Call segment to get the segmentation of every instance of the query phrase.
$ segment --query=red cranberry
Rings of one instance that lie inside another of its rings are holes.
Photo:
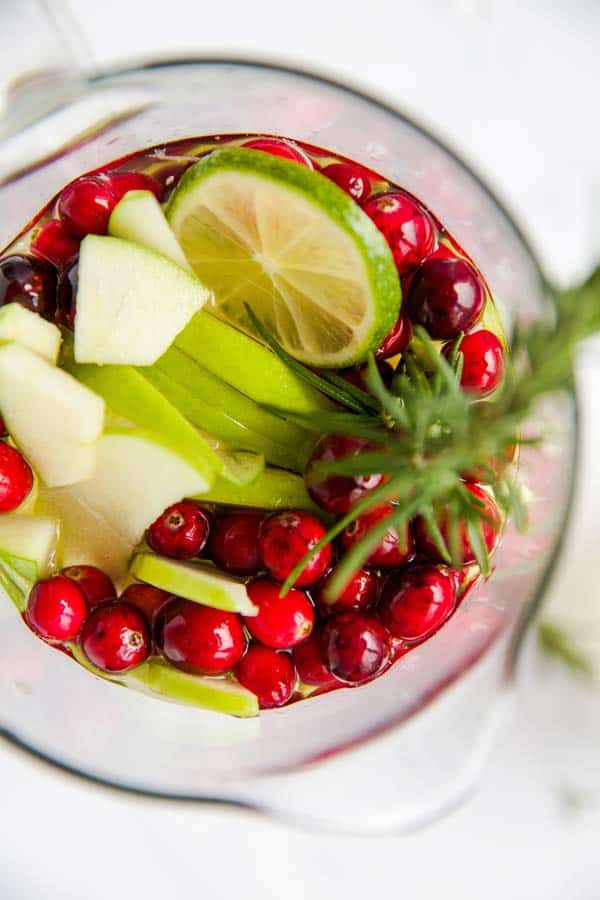
[[[301,591],[292,589],[284,597],[280,596],[281,586],[268,578],[259,576],[247,585],[247,592],[250,599],[258,608],[258,615],[244,617],[244,622],[252,636],[266,645],[275,649],[286,649],[294,646],[307,638],[311,632],[314,624],[314,609],[306,595]]]
[[[380,568],[394,568],[405,564],[413,558],[415,550],[411,529],[407,525],[405,539],[405,548],[400,548],[398,532],[395,528],[390,527],[379,544],[368,557],[367,564]],[[342,532],[342,541],[344,548],[348,550],[365,537],[372,528],[381,521],[394,513],[396,508],[391,503],[384,503],[361,515]]]
[[[221,674],[233,668],[241,658],[246,648],[246,640],[240,618],[237,614],[207,607],[179,598],[174,598],[163,607],[157,617],[155,627],[156,642],[163,655],[175,666],[191,673],[209,675]]]
[[[329,463],[370,451],[375,451],[379,448],[370,441],[360,438],[337,435],[328,435],[321,439],[311,456],[307,466],[306,477],[308,492],[315,503],[327,512],[340,516],[345,515],[356,502],[383,483],[385,476],[380,474],[371,474],[360,476],[317,475],[312,469],[317,462]]]
[[[390,635],[377,619],[356,611],[348,611],[336,615],[327,620],[320,635],[321,652],[329,670],[338,680],[352,684],[364,683],[381,672],[390,657],[391,643]]]
[[[236,671],[237,677],[242,686],[257,696],[260,707],[264,709],[282,706],[289,700],[294,690],[296,679],[295,668],[289,655],[257,644],[252,644],[245,655],[238,664]]]
[[[464,336],[460,344],[458,353],[463,356],[463,364],[460,383],[464,390],[480,397],[486,396],[493,392],[499,384],[502,378],[504,365],[504,356],[502,344],[496,335],[490,331],[483,329]],[[453,342],[444,346],[443,353],[446,358],[450,358]]]
[[[255,511],[229,512],[218,519],[212,532],[209,547],[212,558],[219,567],[240,576],[252,575],[257,573],[260,568],[260,561],[258,553],[258,537],[261,525],[264,517],[263,513]]]
[[[89,615],[83,627],[80,643],[85,655],[92,664],[103,671],[113,673],[129,671],[144,662],[149,656],[151,649],[151,637],[147,622],[141,611],[129,604],[118,601],[112,603],[96,607]]]
[[[468,330],[481,314],[485,301],[485,289],[478,274],[470,263],[465,260],[457,258],[451,259],[426,259],[415,274],[411,282],[408,294],[407,305],[408,314],[413,322],[422,325],[432,338],[442,340],[454,339],[462,332]]]
[[[98,568],[90,565],[69,566],[62,570],[61,574],[78,584],[84,595],[90,609],[106,601],[113,601],[117,599],[116,589],[110,578]]]
[[[456,598],[455,583],[450,574],[436,567],[430,566],[417,566],[402,572],[391,574],[383,586],[379,612],[382,622],[394,637],[406,641],[422,641],[431,635],[448,617],[454,609]]]
[[[404,275],[415,268],[434,249],[436,238],[436,227],[429,213],[410,195],[400,190],[376,196],[366,202],[362,207],[384,236],[392,252],[399,274]]]
[[[167,508],[147,530],[147,541],[151,548],[162,555],[174,558],[183,559],[190,558],[199,554],[206,545],[210,531],[210,520],[208,514],[195,503],[186,499]]]
[[[24,458],[16,449],[5,443],[0,443],[0,513],[12,512],[20,506],[30,493],[33,486],[33,472]]]
[[[108,180],[111,190],[117,202],[129,191],[140,190],[150,191],[161,201],[164,191],[164,186],[151,176],[143,173],[131,172],[124,172],[122,173],[110,173],[106,176]]]
[[[247,141],[242,145],[244,148],[257,150],[300,163],[310,168],[314,168],[312,162],[308,156],[299,146],[292,142],[287,140],[272,138],[256,138]]]
[[[395,324],[375,352],[375,356],[377,360],[385,360],[403,352],[411,341],[412,335],[412,326],[404,311],[402,311],[399,316]]]
[[[22,255],[12,255],[0,260],[0,306],[15,302],[51,321],[55,318],[57,302],[57,272],[54,266],[47,261],[38,257]]]
[[[286,510],[269,516],[262,523],[259,536],[258,545],[259,556],[263,564],[273,578],[281,582],[285,581],[299,562],[326,535],[326,529],[320,520],[310,513],[299,510]],[[298,587],[303,587],[314,583],[322,577],[331,565],[332,553],[331,545],[327,544],[312,556],[294,583]]]
[[[149,622],[153,622],[154,618],[158,612],[165,603],[173,598],[173,595],[156,587],[142,583],[132,583],[125,588],[121,595],[120,600],[128,603],[139,609],[145,616]]]
[[[293,648],[292,656],[300,682],[308,685],[322,687],[329,687],[339,683],[329,671],[326,666],[321,651],[319,634],[313,633],[304,641]]]
[[[8,436],[8,431],[6,425],[2,416],[0,414],[0,438],[4,438]]]
[[[79,241],[67,233],[62,222],[57,219],[51,219],[41,227],[31,244],[31,251],[37,256],[43,257],[59,269],[65,268],[77,255],[79,251]]]
[[[366,199],[371,191],[371,184],[370,179],[366,171],[361,167],[357,165],[348,163],[333,163],[323,168],[322,173],[350,195],[355,201],[360,202]]]
[[[58,202],[58,214],[67,232],[75,237],[81,238],[88,234],[105,234],[108,227],[108,222],[111,213],[118,200],[113,190],[109,179],[103,176],[84,176],[72,182],[63,189]]]
[[[82,590],[72,580],[59,575],[38,582],[31,591],[25,616],[28,623],[36,633],[47,640],[68,641],[77,637],[83,625],[87,612],[87,604]]]
[[[481,523],[485,545],[488,551],[492,551],[496,543],[501,523],[500,514],[495,503],[489,494],[482,488],[469,482],[465,482],[465,487],[479,500],[483,503],[487,518],[482,518]],[[432,559],[443,562],[438,550],[428,533],[425,523],[421,518],[417,518],[414,523],[415,537],[419,551]],[[460,522],[461,562],[464,565],[475,562],[475,556],[468,537],[465,522]],[[438,512],[437,523],[447,546],[449,542],[448,519],[447,512],[442,509]]]
[[[366,378],[368,371],[368,364],[362,364],[362,365],[340,370],[339,374],[351,384],[363,391],[369,393],[370,391]],[[392,365],[384,360],[377,360],[376,363],[379,374],[383,382],[386,387],[391,387],[394,375],[394,369]]]
[[[372,605],[377,597],[379,586],[379,580],[377,575],[371,571],[363,568],[356,570],[346,586],[336,598],[328,598],[327,589],[335,572],[330,573],[315,586],[312,592],[312,597],[320,611],[325,614],[356,608],[364,609]]]

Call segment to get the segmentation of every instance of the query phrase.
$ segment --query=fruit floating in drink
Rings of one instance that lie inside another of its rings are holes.
[[[452,524],[448,509],[404,516],[391,471],[386,469],[385,412],[400,402],[396,386],[411,377],[419,390],[433,391],[440,371],[474,402],[486,402],[502,382],[506,344],[494,302],[477,266],[423,202],[382,175],[326,150],[277,137],[239,135],[179,141],[116,161],[65,186],[0,258],[0,581],[28,625],[45,643],[68,653],[91,673],[154,695],[241,717],[381,677],[402,656],[444,627],[480,574],[481,555],[494,552],[503,520],[484,471],[465,475],[461,490],[481,518]],[[437,374],[427,362],[432,346],[441,363]]]

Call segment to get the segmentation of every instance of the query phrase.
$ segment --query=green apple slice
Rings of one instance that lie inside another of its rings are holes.
[[[88,235],[82,242],[80,249],[74,351],[76,362],[110,364],[151,365],[161,356],[190,319],[206,302],[210,293],[198,280],[166,257],[123,239],[106,236]]]
[[[265,457],[261,452],[232,451],[218,446],[218,442],[215,442],[216,451],[223,460],[223,468],[220,476],[226,481],[237,488],[251,484],[265,469]]]
[[[267,467],[253,482],[241,487],[234,487],[222,478],[217,478],[209,490],[196,498],[200,501],[268,509],[280,509],[299,508],[319,512],[307,493],[304,480],[300,475],[281,469]]]
[[[164,445],[154,433],[136,429],[113,429],[106,432],[97,443],[97,465],[92,477],[75,487],[73,493],[80,503],[92,510],[127,542],[135,544],[141,539],[147,527],[170,505],[186,497],[201,493],[209,488],[209,481],[183,457]]]
[[[242,718],[256,717],[259,713],[258,700],[256,696],[241,685],[233,675],[227,675],[219,678],[194,675],[180,671],[162,660],[153,658],[124,677],[125,684],[175,701]]]
[[[267,404],[294,412],[307,413],[334,408],[332,402],[293,372],[268,348],[243,332],[203,310],[195,315],[175,339],[175,345],[215,375],[260,404]]]
[[[0,408],[11,436],[47,485],[54,486],[73,484],[91,476],[94,470],[96,457],[95,443],[102,432],[104,421],[104,401],[61,369],[57,368],[31,350],[14,342],[0,345]]]
[[[34,583],[48,574],[55,560],[59,530],[59,522],[56,518],[22,515],[15,513],[0,516],[0,586],[10,598],[20,612],[24,611],[29,593]]]
[[[113,581],[118,582],[126,573],[135,545],[134,541],[126,539],[101,516],[77,495],[78,486],[54,488],[47,488],[41,485],[37,511],[46,515],[56,516],[60,521],[60,534],[57,556],[61,566],[80,565],[84,564],[96,566],[106,573]]]
[[[108,230],[109,235],[127,240],[163,255],[185,270],[192,271],[178,242],[164,215],[162,208],[156,197],[151,191],[136,190],[127,192],[115,207],[109,219]]]
[[[32,516],[13,513],[0,516],[0,551],[3,555],[29,561],[35,566],[35,573],[37,577],[44,577],[48,574],[54,559],[57,547],[59,532],[59,523],[57,519],[44,516]]]
[[[155,434],[162,445],[184,459],[210,482],[216,473],[223,470],[223,462],[221,457],[175,407],[148,380],[141,372],[130,366],[102,366],[76,363],[66,358],[63,365],[74,377],[104,399],[111,412],[144,430]]]
[[[191,266],[212,292],[209,306],[221,317],[251,334],[254,328],[246,310],[247,303],[262,323],[291,355],[309,365],[341,368],[366,359],[367,352],[376,348],[397,319],[401,300],[400,280],[388,243],[372,221],[347,193],[319,172],[269,154],[245,148],[221,148],[205,156],[184,173],[168,204],[167,217]]]
[[[205,434],[242,450],[264,455],[269,462],[300,471],[304,464],[298,446],[285,446],[248,427],[231,414],[226,405],[218,402],[218,390],[201,395],[178,383],[153,365],[145,370],[148,378],[186,418]],[[217,382],[216,389],[222,385]]]
[[[216,472],[235,484],[244,484],[252,480],[264,469],[264,457],[256,453],[236,453],[198,430],[148,377],[151,367],[139,370],[130,366],[102,366],[76,363],[66,356],[63,365],[73,376],[103,398],[112,413],[141,428],[155,433],[162,444],[184,458],[211,482]]]
[[[15,606],[19,613],[23,613],[26,608],[29,594],[36,580],[34,573],[34,564],[28,563],[0,553],[0,589],[5,593]],[[23,572],[24,563],[29,571]]]
[[[13,341],[30,349],[54,365],[57,361],[62,338],[58,327],[42,318],[42,317],[17,303],[11,303],[0,309],[0,342]]]
[[[91,673],[105,680],[124,685],[152,696],[242,718],[249,718],[257,716],[259,712],[258,701],[256,696],[241,686],[232,674],[216,677],[208,677],[189,674],[177,669],[162,659],[154,657],[124,675],[110,675],[94,667],[77,644],[71,644],[70,648],[75,660]]]
[[[152,379],[154,370],[164,377],[162,390],[194,424],[227,440],[225,431],[217,431],[200,420],[200,414],[206,405],[211,405],[229,419],[264,437],[267,441],[260,448],[269,462],[302,471],[315,441],[304,429],[262,408],[252,400],[200,365],[176,347],[171,347],[149,372]],[[189,394],[201,402],[193,402]],[[275,458],[273,444],[277,445],[277,449]],[[244,449],[257,449],[243,446]]]
[[[131,575],[139,580],[194,602],[215,608],[239,613],[246,616],[256,615],[259,609],[250,601],[244,583],[229,576],[204,563],[180,562],[150,553],[141,553],[134,558],[131,568]]]

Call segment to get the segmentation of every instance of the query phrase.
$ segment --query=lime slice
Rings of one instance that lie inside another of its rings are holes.
[[[397,319],[401,298],[399,279],[388,245],[371,220],[343,190],[316,171],[256,150],[229,148],[215,150],[186,171],[170,201],[166,216],[194,271],[213,292],[205,308],[252,335],[253,331],[245,303],[288,353],[309,365],[340,368],[361,360],[378,345]]]

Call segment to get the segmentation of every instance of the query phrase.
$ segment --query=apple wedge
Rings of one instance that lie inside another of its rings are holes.
[[[334,409],[332,402],[310,386],[300,377],[289,369],[272,351],[256,340],[207,312],[203,311],[195,315],[175,339],[176,345],[208,370],[260,404],[265,404],[294,412],[305,413]]]
[[[209,435],[217,442],[221,441],[240,450],[262,454],[271,462],[291,468],[299,467],[298,454],[294,448],[289,449],[265,436],[247,427],[231,415],[225,406],[213,405],[217,395],[201,396],[185,387],[177,384],[168,376],[153,366],[145,369],[148,378],[191,423],[203,432],[205,436]]]
[[[80,498],[77,493],[78,485],[68,487],[48,488],[42,485],[37,508],[40,513],[56,516],[60,521],[60,535],[57,553],[60,566],[83,565],[93,565],[101,569],[116,583],[126,574],[131,557],[135,547],[135,542],[125,538],[105,521],[103,517]]]
[[[198,430],[178,409],[148,377],[149,368],[136,369],[130,366],[102,366],[75,363],[66,353],[63,366],[76,379],[104,398],[111,413],[145,430],[155,433],[162,444],[184,458],[211,482],[217,473],[234,484],[246,484],[264,470],[264,457],[255,453],[236,453]]]
[[[314,438],[302,428],[268,411],[195,361],[176,347],[172,347],[148,370],[148,376],[183,414],[196,425],[243,449],[260,449],[268,461],[281,466],[302,471],[314,444]],[[207,405],[218,411],[218,416],[205,414]],[[251,447],[244,441],[244,437],[253,442]]]
[[[164,444],[154,432],[124,428],[107,430],[97,443],[97,465],[92,477],[73,488],[73,495],[80,503],[90,509],[124,540],[130,544],[135,544],[142,538],[147,527],[170,505],[185,497],[199,494],[209,488],[209,480],[183,456]]]
[[[259,712],[257,696],[242,687],[235,677],[230,674],[220,677],[207,677],[189,674],[175,668],[162,659],[153,657],[130,672],[123,675],[110,675],[96,668],[88,661],[79,645],[72,643],[70,647],[74,659],[89,672],[104,680],[124,685],[152,696],[242,718],[249,718],[257,716]]]
[[[109,219],[108,230],[109,235],[127,240],[163,255],[182,268],[190,272],[191,268],[174,234],[165,217],[160,203],[151,191],[137,190],[127,192],[115,207]]]
[[[307,492],[304,480],[300,475],[281,469],[267,467],[253,482],[237,488],[221,478],[217,478],[207,492],[195,498],[201,502],[207,502],[266,509],[270,510],[296,508],[319,512]]]
[[[20,612],[24,611],[30,590],[35,582],[48,574],[56,553],[59,531],[59,522],[55,518],[21,515],[17,513],[0,516],[0,586],[13,602]]]
[[[47,360],[51,364],[55,365],[57,361],[62,339],[60,330],[57,326],[47,321],[37,314],[17,303],[10,303],[0,309],[0,342],[13,341],[28,348]]]
[[[149,553],[139,553],[134,559],[131,568],[131,575],[139,580],[186,599],[210,607],[239,613],[245,616],[257,615],[258,609],[250,600],[243,582],[224,574],[215,568],[205,563],[182,562]]]
[[[82,242],[80,251],[75,328],[74,354],[76,361],[84,363],[150,365],[162,355],[177,335],[207,300],[209,293],[199,280],[162,255],[130,242],[115,237],[88,235]]]
[[[34,568],[34,576],[40,578],[44,577],[48,574],[56,552],[59,534],[59,523],[57,519],[44,516],[34,516],[15,514],[0,515],[0,553],[6,556],[23,560],[31,563]]]
[[[210,484],[216,473],[222,470],[223,462],[221,457],[186,419],[147,379],[142,373],[130,366],[102,366],[76,363],[65,357],[64,367],[75,378],[104,399],[110,411],[135,426],[156,434],[156,441],[186,460]]]
[[[45,483],[50,486],[73,484],[92,476],[96,461],[96,442],[102,432],[104,421],[104,401],[66,372],[54,366],[33,351],[13,341],[0,346],[0,407],[8,429],[14,440]]]

